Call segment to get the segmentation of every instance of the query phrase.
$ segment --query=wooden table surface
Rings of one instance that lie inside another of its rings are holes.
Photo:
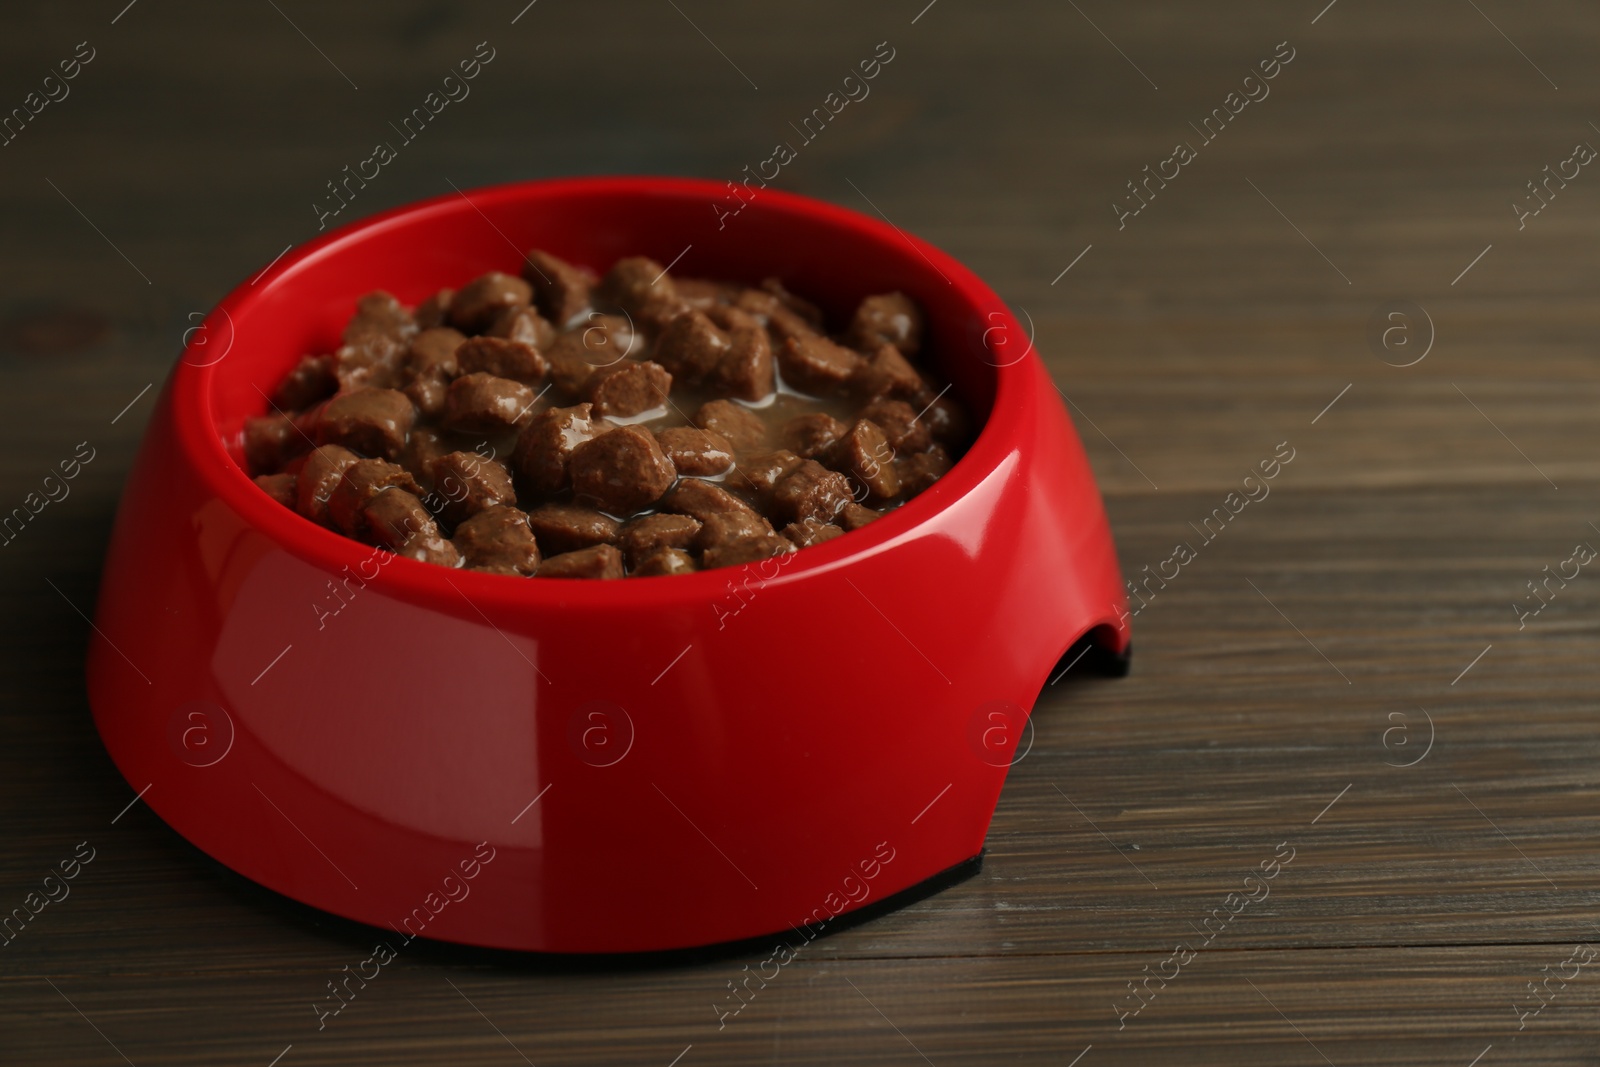
[[[0,716],[0,911],[10,911],[83,841],[96,858],[0,955],[0,1064],[937,1064],[1592,1064],[1600,1062],[1600,731],[1596,642],[1600,576],[1580,568],[1535,616],[1529,586],[1600,538],[1600,383],[1594,345],[1600,177],[1581,163],[1600,142],[1599,10],[1575,0],[1181,4],[905,2],[739,5],[701,0],[582,5],[566,0],[340,5],[102,0],[7,12],[0,108],[19,106],[74,51],[94,57],[0,152],[5,238],[0,266],[0,510],[9,510],[83,440],[96,458],[0,555],[7,609]],[[344,216],[499,180],[609,171],[737,177],[885,40],[896,58],[783,174],[780,186],[885,216],[953,252],[1030,318],[1102,483],[1126,572],[1155,565],[1284,441],[1296,456],[1276,481],[1140,611],[1131,678],[1064,680],[1041,695],[1033,747],[1007,780],[980,876],[907,909],[818,942],[720,1031],[713,1006],[751,957],[662,970],[561,974],[407,953],[320,1033],[312,1004],[365,942],[272,904],[205,864],[143,806],[103,753],[87,711],[81,667],[104,544],[131,455],[191,316],[317,230],[313,201],[483,39],[497,58]],[[1261,862],[1293,853],[1260,899],[1207,940],[1201,925]],[[1126,183],[1166,164],[1180,141],[1195,153],[1135,216]],[[1210,141],[1194,127],[1245,90],[1257,95]],[[1244,78],[1275,54],[1293,57],[1265,84]]]

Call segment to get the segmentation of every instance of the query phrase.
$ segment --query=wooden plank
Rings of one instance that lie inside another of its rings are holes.
[[[739,1015],[718,1016],[738,966],[579,977],[438,968],[397,959],[335,1015],[324,1019],[315,1009],[326,973],[255,972],[226,981],[190,974],[53,975],[0,980],[0,988],[20,1019],[0,1040],[26,1061],[117,1063],[114,1045],[133,1063],[203,1064],[216,1062],[334,1064],[505,1062],[593,1064],[727,1062],[934,1064],[1066,1064],[1093,1046],[1079,1063],[1322,1063],[1467,1064],[1490,1046],[1483,1063],[1572,1064],[1594,1049],[1600,992],[1590,967],[1565,966],[1573,946],[1550,944],[1466,949],[1217,951],[1197,954],[1134,1016],[1118,1021],[1119,996],[1133,1004],[1127,985],[1166,956],[1109,954],[838,962],[796,959],[761,989],[752,981]],[[1576,977],[1550,982],[1551,998],[1537,1015],[1518,1017],[1538,1004],[1525,990],[1546,966]]]

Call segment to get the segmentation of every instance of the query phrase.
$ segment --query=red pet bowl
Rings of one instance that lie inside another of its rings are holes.
[[[650,177],[526,182],[442,197],[353,224],[294,251],[225,299],[195,335],[165,387],[130,477],[110,543],[87,677],[98,730],[123,775],[158,815],[203,852],[256,882],[316,908],[404,934],[480,946],[562,953],[643,953],[738,941],[809,924],[828,928],[975,865],[1029,709],[1062,653],[1085,637],[1112,658],[1127,653],[1126,599],[1099,493],[1059,398],[1022,328],[994,293],[950,256],[873,218],[770,190],[718,226],[724,185]],[[330,350],[358,295],[382,287],[409,304],[491,268],[515,273],[530,246],[603,270],[621,255],[648,254],[682,274],[753,282],[775,274],[842,323],[862,295],[901,289],[925,307],[934,362],[983,427],[970,451],[933,487],[865,529],[765,565],[611,582],[512,579],[383,556],[286,510],[253,485],[240,464],[240,429],[302,353]]]

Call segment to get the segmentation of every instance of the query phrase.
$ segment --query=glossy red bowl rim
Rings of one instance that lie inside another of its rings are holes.
[[[227,356],[202,364],[188,357],[207,358],[204,335],[189,341],[173,372],[170,409],[177,439],[206,488],[259,531],[291,553],[335,573],[370,558],[373,547],[323,527],[271,500],[233,459],[216,430],[211,383]],[[603,581],[526,579],[453,568],[402,558],[385,567],[385,586],[394,594],[418,603],[467,600],[507,608],[550,606],[602,608],[703,603],[722,597],[728,583],[746,568],[721,568],[688,574]],[[464,198],[469,208],[518,201],[532,191],[553,202],[568,192],[687,196],[712,203],[726,196],[722,182],[645,175],[528,180],[475,188],[405,204],[353,222],[288,251],[264,272],[230,291],[204,321],[213,337],[224,322],[230,332],[272,286],[381,230],[402,225],[420,215],[458,211]],[[823,574],[895,546],[992,475],[1014,446],[1002,435],[1013,420],[1000,416],[1020,403],[1028,363],[1039,360],[1030,343],[1025,355],[1002,364],[985,359],[996,375],[993,403],[972,445],[945,475],[922,493],[867,526],[828,543],[799,550],[765,584],[786,584]],[[749,206],[792,216],[795,226],[819,219],[849,231],[854,238],[889,246],[909,261],[920,259],[949,282],[955,298],[971,306],[981,321],[974,337],[999,328],[1015,338],[1026,335],[1004,302],[970,270],[942,250],[889,224],[833,204],[768,188]]]

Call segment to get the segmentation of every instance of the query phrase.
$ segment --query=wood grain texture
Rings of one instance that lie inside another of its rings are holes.
[[[71,890],[0,951],[0,1063],[29,1064],[653,1064],[1579,1064],[1600,1048],[1600,962],[1572,970],[1573,945],[1600,943],[1599,576],[1585,572],[1521,629],[1512,605],[1580,540],[1600,545],[1600,381],[1593,341],[1600,174],[1586,168],[1520,229],[1510,203],[1580,140],[1600,144],[1600,86],[1591,57],[1600,14],[1583,3],[1333,3],[890,5],[576,4],[519,2],[232,6],[117,0],[101,8],[19,10],[0,39],[0,106],[12,107],[85,38],[98,50],[71,89],[0,153],[6,240],[0,258],[0,508],[17,502],[81,440],[98,450],[71,490],[0,551],[8,618],[0,659],[1,910],[15,906],[81,840],[97,850]],[[1090,454],[1130,577],[1191,541],[1199,552],[1135,617],[1135,670],[1127,680],[1068,677],[1043,689],[1031,748],[1007,781],[979,877],[885,918],[815,943],[720,1030],[714,1007],[755,956],[643,972],[559,974],[409,950],[323,1030],[312,1007],[332,976],[368,955],[362,936],[272,903],[211,868],[137,803],[100,749],[83,697],[82,659],[103,547],[134,446],[192,313],[317,231],[310,202],[482,39],[499,51],[472,89],[375,181],[345,218],[449,190],[521,177],[651,171],[736,178],[884,39],[895,61],[783,174],[784,187],[883,215],[961,257],[1028,317]],[[1285,39],[1297,50],[1271,87],[1121,230],[1110,204]],[[1436,334],[1427,358],[1406,369],[1382,363],[1367,336],[1374,311],[1396,299],[1422,305]],[[1281,441],[1296,451],[1271,490],[1204,545],[1193,528]],[[1206,944],[1204,922],[1284,842],[1294,861]],[[1128,983],[1158,969],[1181,942],[1196,955],[1130,1019]],[[92,332],[108,322],[104,339],[41,352],[39,324]]]

